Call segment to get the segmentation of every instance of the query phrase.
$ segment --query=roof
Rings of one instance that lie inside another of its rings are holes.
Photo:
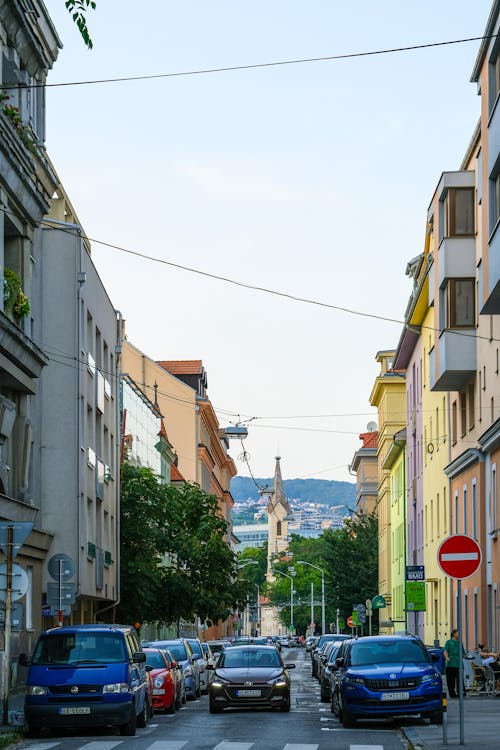
[[[170,468],[170,477],[171,481],[186,481],[185,479],[175,464],[172,464]]]
[[[371,431],[373,432],[362,433],[358,436],[363,442],[362,448],[377,448],[378,431]]]
[[[169,360],[165,361],[157,361],[157,364],[174,375],[198,375],[202,373],[203,367],[202,360]]]

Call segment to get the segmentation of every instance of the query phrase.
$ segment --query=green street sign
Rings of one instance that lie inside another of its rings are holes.
[[[426,611],[426,602],[425,581],[421,580],[415,581],[406,581],[406,611]]]
[[[358,614],[359,614],[357,610],[353,610],[351,617],[354,625],[359,625],[360,623],[358,618]]]
[[[338,622],[339,628],[340,629],[346,628],[345,627],[345,620],[343,618],[339,618]]]
[[[375,609],[380,609],[385,607],[386,606],[386,602],[383,596],[381,595],[375,595],[372,599],[372,608]]]

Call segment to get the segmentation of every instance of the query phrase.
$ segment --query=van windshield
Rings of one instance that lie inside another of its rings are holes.
[[[115,663],[128,661],[124,642],[121,637],[112,633],[94,633],[74,632],[76,633],[54,634],[41,636],[36,646],[32,661],[32,665],[72,665],[88,663]]]

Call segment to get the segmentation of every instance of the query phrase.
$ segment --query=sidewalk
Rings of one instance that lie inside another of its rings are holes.
[[[459,745],[460,733],[459,700],[448,700],[447,718],[448,716],[447,744],[443,744],[443,727],[426,723],[405,726],[401,728],[403,733],[416,749],[431,750],[446,748],[450,750],[458,750],[463,747],[476,748],[483,750],[497,750],[500,746],[500,697],[489,697],[485,695],[474,695],[468,694],[464,701],[464,745]]]

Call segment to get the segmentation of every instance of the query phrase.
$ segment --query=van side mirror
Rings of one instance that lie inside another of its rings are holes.
[[[21,653],[18,658],[18,662],[20,666],[29,666],[31,662],[26,653]]]
[[[145,662],[147,657],[145,653],[141,651],[142,652],[137,652],[133,653],[132,658],[133,661],[137,663],[143,663]]]

